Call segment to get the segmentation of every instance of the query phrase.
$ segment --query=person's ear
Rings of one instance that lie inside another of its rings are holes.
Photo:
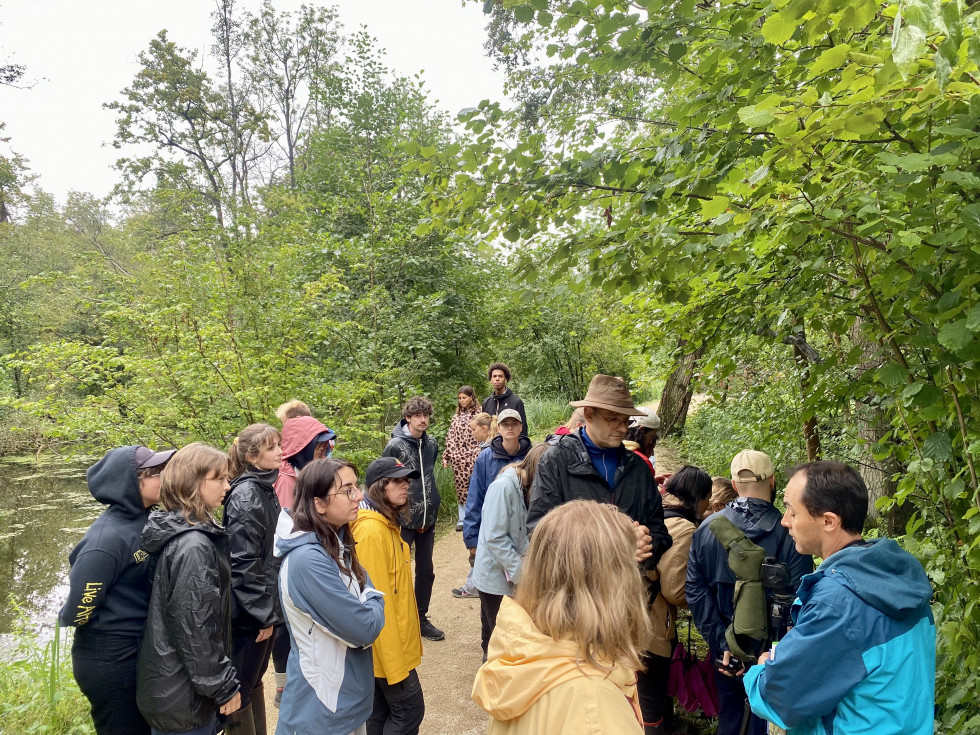
[[[326,503],[323,498],[318,497],[314,497],[313,501],[314,509],[317,513],[321,515],[326,512]]]
[[[823,514],[823,520],[824,532],[833,533],[841,528],[841,519],[838,515],[828,511]]]

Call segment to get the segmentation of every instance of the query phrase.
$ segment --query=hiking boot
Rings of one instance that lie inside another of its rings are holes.
[[[444,639],[445,635],[443,631],[437,628],[429,621],[427,617],[422,617],[420,621],[420,628],[421,636],[426,639],[432,641],[440,641]]]
[[[453,588],[451,591],[452,596],[459,599],[478,599],[479,595],[477,591],[473,589],[469,589],[465,587]]]

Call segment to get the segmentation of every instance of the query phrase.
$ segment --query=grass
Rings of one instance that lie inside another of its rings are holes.
[[[53,638],[43,645],[31,629],[29,620],[16,599],[11,596],[10,605],[18,612],[12,648],[4,652],[4,664],[0,669],[0,732],[19,733],[43,733],[47,735],[89,735],[95,732],[89,713],[89,704],[77,687],[72,674],[68,643],[61,636],[61,629],[55,625]]]

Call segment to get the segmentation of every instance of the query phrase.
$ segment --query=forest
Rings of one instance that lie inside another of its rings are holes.
[[[514,390],[527,398],[562,401],[580,397],[596,372],[626,376],[640,399],[659,400],[664,435],[686,459],[721,475],[732,455],[747,445],[765,449],[780,468],[822,457],[859,465],[875,499],[871,533],[895,537],[924,564],[932,582],[938,638],[937,733],[980,733],[980,479],[980,292],[980,10],[966,0],[721,0],[485,0],[488,62],[506,71],[507,100],[486,100],[453,118],[431,101],[422,80],[392,71],[369,31],[344,29],[335,9],[311,5],[289,14],[267,0],[254,14],[218,0],[208,59],[177,45],[163,30],[146,44],[132,82],[104,105],[115,116],[118,184],[106,201],[80,191],[56,202],[9,139],[0,157],[0,454],[88,455],[128,442],[175,447],[196,439],[224,447],[246,423],[270,420],[279,402],[301,397],[339,433],[338,451],[361,464],[379,453],[406,397],[424,393],[437,403],[436,433],[445,430],[460,384],[486,395],[485,365],[500,358],[512,367]],[[0,68],[0,84],[15,84],[26,70],[9,64]],[[694,393],[709,396],[696,412],[688,411]]]

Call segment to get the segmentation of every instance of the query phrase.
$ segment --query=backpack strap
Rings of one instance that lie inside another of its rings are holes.
[[[758,643],[765,638],[768,630],[765,591],[761,582],[761,567],[766,555],[765,550],[748,539],[743,531],[724,515],[717,512],[709,522],[709,528],[728,553],[728,565],[736,579],[733,602],[734,610],[732,621],[726,632],[726,641],[733,655],[741,661],[755,660]]]

